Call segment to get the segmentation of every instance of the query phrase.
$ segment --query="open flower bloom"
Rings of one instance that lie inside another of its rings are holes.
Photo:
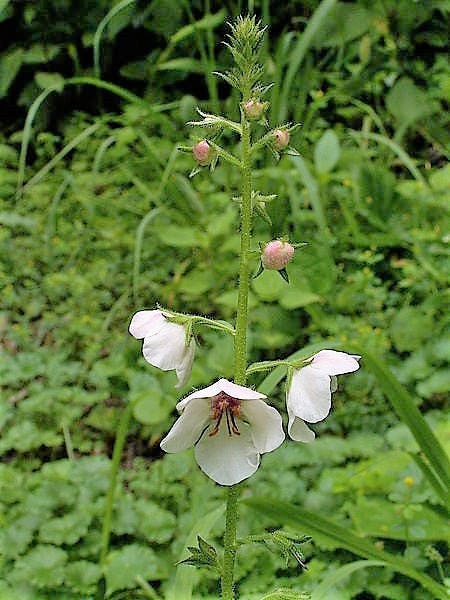
[[[331,408],[331,395],[337,388],[337,375],[358,371],[360,356],[329,350],[323,350],[313,356],[309,365],[294,371],[287,395],[287,409],[289,418],[288,427],[289,436],[296,441],[309,442],[314,440],[315,434],[304,422],[315,423],[326,418]]]
[[[233,485],[251,476],[259,467],[261,454],[275,450],[284,440],[281,416],[276,409],[267,405],[263,400],[266,396],[251,389],[233,383],[225,379],[221,379],[210,386],[192,393],[176,405],[181,415],[160,445],[165,452],[172,453],[179,452],[195,445],[195,455],[197,462],[206,475],[221,485]]]
[[[178,378],[177,388],[182,387],[188,380],[191,372],[195,351],[195,342],[193,338],[186,340],[186,326],[169,321],[161,310],[144,310],[136,313],[131,320],[129,331],[135,338],[144,340],[142,350],[144,358],[151,364],[163,370],[175,370]]]

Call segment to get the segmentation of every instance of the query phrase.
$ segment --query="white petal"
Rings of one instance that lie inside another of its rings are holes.
[[[233,398],[244,400],[253,400],[266,398],[265,395],[246,387],[235,384],[227,380],[222,378],[212,385],[194,392],[177,404],[178,411],[182,409],[187,401],[196,398],[211,398],[223,391]]]
[[[314,441],[315,437],[315,433],[300,419],[291,413],[289,415],[288,431],[289,435],[293,440],[302,442],[307,443]]]
[[[282,420],[281,416],[276,409],[267,405],[263,400],[254,400],[246,402],[241,405],[241,410],[243,417],[249,421],[251,428],[251,433],[254,444],[260,454],[272,451],[282,444],[285,438],[282,425]]]
[[[192,338],[189,346],[185,349],[185,353],[182,361],[176,369],[178,381],[176,388],[180,388],[184,386],[187,382],[190,376],[195,353],[195,347],[196,347],[194,339]]]
[[[313,357],[311,364],[311,366],[318,368],[324,371],[327,375],[331,376],[353,372],[359,369],[359,365],[358,361],[361,357],[331,350],[322,350]]]
[[[249,426],[238,419],[239,435],[229,435],[226,426],[222,425],[216,435],[210,437],[207,430],[195,447],[195,455],[197,462],[204,473],[221,485],[233,485],[251,476],[257,469],[260,463],[260,456],[254,445]]]
[[[313,423],[323,420],[328,414],[331,408],[331,400],[330,377],[320,369],[314,368],[311,364],[299,370],[296,370],[293,375],[287,398],[287,404],[288,410],[301,419]]]
[[[145,359],[151,364],[163,370],[169,370],[178,368],[183,360],[186,351],[185,338],[185,328],[181,325],[166,321],[156,335],[145,336],[142,351]]]
[[[166,320],[160,310],[145,310],[143,311],[139,311],[133,315],[131,322],[129,326],[129,333],[138,339],[142,339],[159,331],[166,321]]]
[[[165,452],[173,453],[185,450],[195,444],[210,420],[210,409],[209,402],[205,400],[197,400],[190,403],[185,409],[181,416],[178,418],[165,438],[161,441],[160,446]]]

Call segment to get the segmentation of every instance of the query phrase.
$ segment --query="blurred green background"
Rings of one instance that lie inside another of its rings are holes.
[[[271,126],[287,120],[302,123],[292,141],[301,156],[283,157],[278,166],[269,155],[261,156],[253,177],[256,189],[280,197],[268,206],[272,224],[256,219],[254,245],[283,235],[309,246],[298,251],[289,270],[290,286],[272,271],[252,282],[250,305],[250,361],[282,358],[307,345],[358,347],[381,358],[412,397],[441,443],[449,445],[449,429],[444,417],[449,386],[448,269],[450,169],[448,165],[450,74],[447,58],[449,2],[397,0],[242,2],[38,0],[31,2],[0,1],[0,490],[0,600],[84,600],[104,597],[190,599],[218,597],[214,574],[176,564],[189,537],[198,532],[219,545],[223,527],[223,491],[200,473],[191,453],[163,456],[158,443],[175,419],[175,376],[152,369],[140,356],[140,344],[126,332],[132,312],[156,305],[233,320],[238,254],[238,173],[225,164],[188,179],[194,161],[175,148],[198,138],[183,124],[194,117],[196,106],[237,118],[237,97],[210,72],[228,67],[230,58],[222,44],[229,20],[250,8],[270,26],[262,54],[266,82],[276,82],[269,95]],[[311,446],[286,442],[244,486],[244,497],[275,497],[329,518],[440,581],[448,536],[440,500],[412,455],[418,449],[409,430],[388,401],[380,382],[363,361],[359,373],[341,379],[331,416],[316,427],[319,437]],[[240,599],[264,598],[275,587],[310,592],[356,557],[328,538],[315,535],[302,549],[309,564],[306,572],[259,544],[240,552],[238,574]],[[345,573],[324,597],[334,600],[421,600],[435,596],[395,570],[376,566]],[[98,565],[101,529],[112,448],[120,416],[129,401],[135,407],[123,453],[105,579]],[[232,377],[232,343],[218,332],[204,331],[187,391],[221,376]],[[242,506],[241,536],[285,524]],[[284,391],[279,385],[269,397],[281,409]],[[235,138],[224,136],[229,150],[238,153]]]

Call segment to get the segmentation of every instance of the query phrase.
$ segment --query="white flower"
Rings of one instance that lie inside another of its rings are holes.
[[[275,408],[268,406],[262,399],[267,397],[251,389],[233,383],[225,379],[221,379],[212,385],[191,394],[176,405],[181,415],[160,445],[165,452],[172,453],[179,452],[195,445],[195,455],[197,462],[206,475],[221,485],[233,485],[251,476],[257,469],[260,463],[260,454],[272,451],[282,443],[285,437],[282,426],[281,416]]]
[[[358,371],[360,356],[329,350],[323,350],[313,356],[311,362],[303,368],[294,371],[288,391],[286,400],[289,419],[288,426],[289,436],[296,441],[309,442],[314,441],[315,433],[303,422],[315,423],[326,418],[331,408],[331,395],[337,388],[337,375]]]
[[[168,321],[164,312],[158,310],[144,310],[136,313],[131,320],[129,331],[135,338],[144,340],[142,350],[144,358],[151,364],[163,370],[176,370],[178,381],[176,388],[182,387],[188,380],[191,372],[195,351],[195,342],[193,338],[187,341],[186,336],[186,326]]]

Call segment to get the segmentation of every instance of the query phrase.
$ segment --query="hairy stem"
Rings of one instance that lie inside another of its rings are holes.
[[[250,147],[250,125],[243,115],[242,120],[242,194],[241,217],[241,236],[239,282],[235,333],[234,354],[235,358],[234,381],[243,386],[246,382],[247,352],[248,295],[249,291],[249,254],[251,238],[251,220],[252,215],[251,196],[251,170]],[[223,600],[234,600],[234,569],[237,546],[236,539],[236,531],[238,516],[238,486],[230,486],[228,492],[226,514],[226,525],[224,537],[224,561],[222,578],[221,582],[222,596]]]

